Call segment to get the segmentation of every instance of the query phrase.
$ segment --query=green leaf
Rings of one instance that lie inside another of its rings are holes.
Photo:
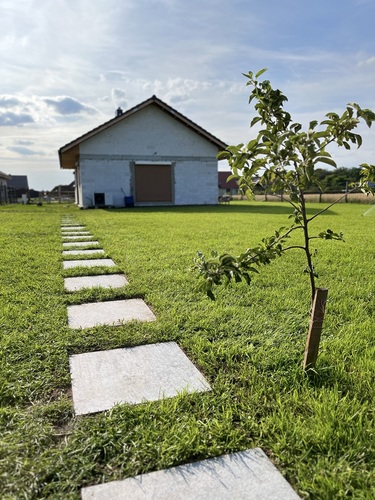
[[[262,137],[264,140],[264,137],[272,142],[273,142],[276,140],[276,136],[269,131],[269,130],[264,129],[260,131],[258,137]]]
[[[316,158],[314,162],[315,163],[321,162],[329,165],[336,168],[337,166],[336,162],[331,158],[330,157],[320,156],[321,157]]]
[[[268,70],[268,68],[264,68],[262,69],[256,73],[255,78],[258,78],[264,73]]]
[[[351,102],[353,103],[348,103],[348,106],[350,106],[358,111],[362,110],[361,109],[360,107],[357,103]]]
[[[232,153],[226,150],[221,150],[223,151],[218,152],[217,156],[215,157],[219,160],[229,159],[230,158]]]
[[[250,124],[250,127],[254,127],[252,126],[254,125],[258,122],[262,120],[262,118],[258,116],[258,117],[253,118]]]
[[[317,131],[319,132],[315,132],[312,136],[313,139],[318,138],[316,139],[327,137],[329,136],[329,133],[326,131]]]

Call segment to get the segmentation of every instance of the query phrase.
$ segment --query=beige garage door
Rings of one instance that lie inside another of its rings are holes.
[[[172,169],[171,165],[135,165],[135,202],[172,202]]]

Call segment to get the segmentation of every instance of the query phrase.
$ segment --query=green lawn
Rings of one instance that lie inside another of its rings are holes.
[[[375,498],[374,374],[375,370],[375,211],[364,217],[366,205],[340,204],[314,221],[317,231],[329,228],[344,232],[345,242],[317,241],[318,286],[330,288],[321,347],[315,375],[308,377],[300,370],[307,333],[310,292],[302,252],[291,252],[262,270],[250,287],[242,284],[218,291],[216,303],[195,292],[196,278],[188,270],[198,249],[208,254],[211,249],[238,253],[288,222],[288,204],[237,202],[229,206],[79,211],[75,206],[0,206],[0,489],[2,498],[78,498],[81,486],[105,482],[253,447],[262,448],[302,498]],[[70,389],[69,354],[176,340],[213,386],[212,392],[190,395],[135,406],[119,405],[110,411],[83,417],[74,417]],[[62,271],[60,220],[65,214],[72,214],[92,232],[108,255],[125,274],[131,283],[125,289],[64,293],[63,277],[77,274],[75,270]],[[142,297],[156,313],[157,322],[74,331],[67,327],[66,305],[131,297]],[[311,214],[322,206],[310,204]]]

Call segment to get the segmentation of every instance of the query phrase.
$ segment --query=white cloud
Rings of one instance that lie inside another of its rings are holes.
[[[125,91],[121,89],[116,88],[111,90],[111,99],[115,106],[126,108],[127,106],[126,92]]]
[[[76,115],[82,113],[86,113],[95,114],[96,110],[89,106],[83,104],[71,97],[65,96],[60,96],[53,98],[45,98],[44,101],[48,106],[53,108],[58,114],[63,115]]]
[[[116,107],[130,108],[154,94],[227,143],[237,143],[250,138],[249,124],[254,112],[248,101],[249,90],[242,72],[270,67],[266,76],[289,97],[288,107],[295,120],[319,119],[329,110],[341,111],[347,102],[354,101],[365,107],[375,108],[373,85],[375,77],[375,40],[370,36],[375,9],[373,0],[344,0],[338,9],[334,3],[318,0],[313,3],[271,0],[267,3],[244,0],[225,2],[221,0],[125,0],[17,0],[2,0],[0,22],[0,78],[2,95],[0,99],[0,120],[1,134],[0,161],[9,165],[19,173],[26,169],[44,184],[49,168],[55,185],[67,173],[59,171],[57,148],[113,117]],[[357,155],[373,156],[372,148],[364,145]],[[9,149],[26,147],[25,154]],[[35,185],[31,176],[31,185],[48,189],[49,185]],[[374,143],[371,133],[365,143]]]
[[[17,113],[9,111],[4,112],[0,112],[0,127],[5,126],[9,127],[18,126],[34,123],[34,119],[32,115],[28,113]]]
[[[23,156],[35,155],[38,156],[43,156],[46,154],[42,151],[35,151],[29,148],[22,146],[13,146],[8,148],[9,151],[16,153]]]
[[[21,140],[16,140],[15,139],[14,144],[22,146],[29,146],[34,144],[34,141],[30,140],[29,140],[19,139]]]
[[[97,114],[97,109],[80,102],[76,99],[66,96],[47,97],[41,96],[14,96],[4,95],[0,97],[0,126],[12,126],[32,124],[45,125],[49,126],[67,115],[77,115]]]

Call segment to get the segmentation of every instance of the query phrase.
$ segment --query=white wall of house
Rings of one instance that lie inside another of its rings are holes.
[[[150,164],[158,162],[173,163],[174,205],[205,204],[216,204],[218,195],[217,164],[217,147],[189,128],[163,111],[158,106],[150,105],[85,141],[80,144],[80,153],[79,170],[76,174],[80,206],[92,206],[94,202],[94,193],[109,193],[113,206],[124,206],[124,191],[127,196],[133,195],[133,177],[132,166],[137,162],[146,162]]]
[[[2,172],[0,172],[0,204],[9,202],[8,201],[8,187],[7,183],[10,177],[10,176]]]

